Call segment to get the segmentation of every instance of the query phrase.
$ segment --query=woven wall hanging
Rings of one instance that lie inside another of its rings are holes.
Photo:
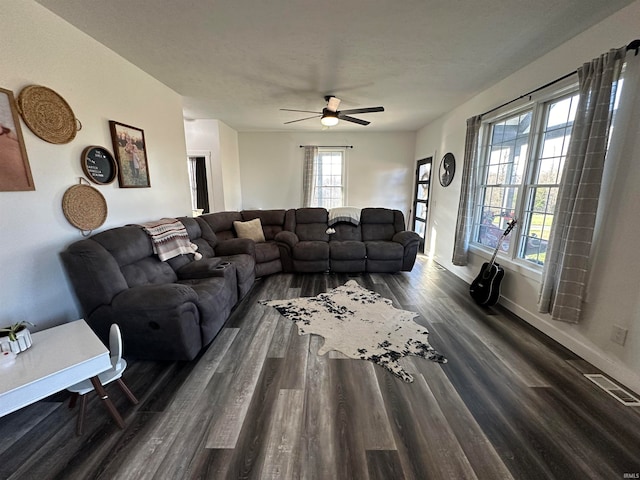
[[[41,139],[54,144],[61,144],[68,143],[75,138],[76,133],[81,129],[81,124],[76,118],[71,108],[65,100],[54,91],[46,87],[37,85],[31,85],[22,89],[17,99],[18,109],[25,123],[31,131]]]
[[[63,212],[68,221],[75,227],[81,230],[84,236],[90,235],[91,231],[103,225],[106,219],[108,210],[105,198],[98,190],[91,186],[81,182],[85,179],[80,178],[80,183],[68,188],[64,194],[62,200],[62,206]]]

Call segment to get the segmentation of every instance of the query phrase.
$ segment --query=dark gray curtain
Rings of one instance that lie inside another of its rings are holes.
[[[203,213],[209,213],[209,206],[208,193],[206,169],[205,158],[203,157],[196,157],[195,162],[196,195],[197,209],[203,209]]]

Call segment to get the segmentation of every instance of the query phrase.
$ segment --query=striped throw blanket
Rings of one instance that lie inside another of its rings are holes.
[[[339,222],[347,222],[357,226],[360,222],[361,209],[353,207],[337,207],[329,210],[328,215],[328,225],[332,226]]]
[[[139,224],[151,238],[153,246],[153,251],[159,258],[162,262],[182,254],[195,254],[196,246],[191,243],[185,227],[180,221],[174,218],[164,218],[156,221]]]

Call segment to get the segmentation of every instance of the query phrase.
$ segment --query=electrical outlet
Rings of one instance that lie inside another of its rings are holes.
[[[610,339],[611,341],[620,345],[624,346],[628,330],[624,328],[617,325],[613,325]]]

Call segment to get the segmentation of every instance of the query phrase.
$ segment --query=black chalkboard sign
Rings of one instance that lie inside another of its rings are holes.
[[[117,175],[117,165],[111,153],[103,147],[97,146],[90,146],[83,149],[81,160],[83,171],[90,180],[97,184],[105,185],[114,181]]]

